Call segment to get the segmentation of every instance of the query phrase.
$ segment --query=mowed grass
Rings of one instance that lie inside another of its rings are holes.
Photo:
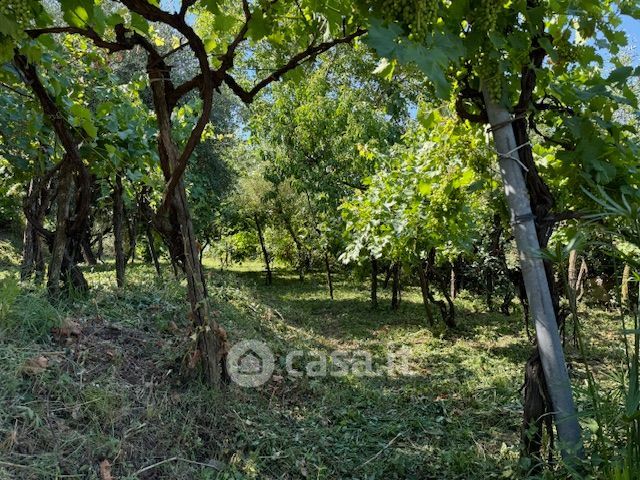
[[[389,293],[381,288],[379,309],[370,308],[367,285],[343,274],[336,275],[335,299],[330,301],[322,273],[312,274],[302,283],[293,272],[278,270],[273,286],[265,286],[259,265],[245,265],[223,271],[211,263],[207,271],[214,315],[228,332],[231,344],[248,339],[264,341],[275,354],[276,370],[271,380],[258,388],[243,388],[233,384],[216,393],[199,382],[189,364],[194,347],[185,302],[184,285],[168,278],[158,281],[149,265],[136,265],[127,270],[127,288],[118,292],[110,264],[86,273],[93,290],[87,297],[77,296],[51,306],[43,290],[24,286],[0,322],[0,479],[105,478],[105,467],[116,479],[452,479],[523,478],[518,466],[523,365],[531,349],[520,314],[509,317],[485,312],[481,302],[464,293],[456,300],[459,329],[428,328],[417,288],[409,287],[404,291],[399,312],[389,310]],[[357,375],[315,377],[287,375],[284,358],[292,349],[308,352],[296,365],[301,371],[318,357],[341,349],[360,359],[368,351],[375,369],[386,364],[388,354],[404,347],[411,374]],[[589,322],[590,364],[605,379],[622,355],[614,315],[600,313]],[[584,372],[576,361],[572,371],[583,403]],[[5,264],[2,277],[16,276],[16,268]]]

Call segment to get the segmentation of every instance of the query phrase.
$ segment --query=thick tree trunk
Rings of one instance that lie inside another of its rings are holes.
[[[226,332],[213,321],[210,315],[207,294],[202,265],[200,261],[199,251],[193,228],[192,222],[188,208],[184,183],[180,181],[176,189],[176,205],[185,251],[184,272],[187,279],[187,288],[191,309],[192,318],[198,331],[198,346],[201,353],[204,375],[207,382],[212,385],[219,385],[226,375],[226,355],[227,347]]]
[[[378,291],[378,263],[377,259],[372,256],[371,259],[371,303],[373,308],[377,308],[378,306],[377,289]]]
[[[56,229],[51,249],[51,255],[48,272],[47,285],[49,293],[53,296],[58,296],[60,293],[60,287],[63,263],[65,258],[65,254],[68,244],[68,238],[67,231],[71,199],[71,189],[73,180],[72,169],[69,161],[65,157],[62,161],[58,176],[57,199]]]
[[[57,228],[55,234],[45,232],[51,245],[51,258],[47,286],[52,295],[58,295],[63,274],[75,289],[87,290],[88,285],[81,271],[76,264],[77,255],[80,250],[79,240],[81,232],[86,228],[86,223],[90,208],[90,180],[88,171],[83,163],[78,150],[79,141],[74,135],[64,115],[41,81],[34,65],[29,63],[25,56],[16,53],[14,57],[14,65],[22,74],[26,84],[32,91],[42,108],[44,114],[52,126],[65,151],[64,157],[58,169],[58,203],[56,224]],[[75,208],[73,218],[69,215],[74,192],[76,196]],[[76,191],[72,192],[73,181],[75,171]]]
[[[222,381],[227,379],[226,365],[227,345],[226,332],[213,319],[210,314],[203,268],[200,260],[199,249],[187,203],[187,199],[182,172],[176,176],[176,170],[180,167],[179,162],[180,156],[171,135],[171,109],[167,102],[165,87],[170,84],[169,70],[161,58],[149,56],[147,67],[158,125],[158,148],[161,166],[167,184],[161,206],[154,218],[154,223],[167,242],[174,267],[180,261],[187,280],[187,295],[190,306],[190,314],[197,337],[198,352],[206,382],[212,386],[219,387]],[[210,112],[210,96],[212,92],[210,86],[203,101],[208,107],[203,107],[203,117],[206,121]],[[205,73],[205,82],[210,79]],[[209,69],[206,64],[204,70]]]
[[[272,284],[272,273],[270,265],[270,258],[268,250],[267,250],[260,221],[260,220],[257,214],[255,214],[254,219],[256,226],[257,231],[265,265],[266,282],[267,286]]]
[[[575,461],[577,455],[581,455],[582,449],[580,429],[577,419],[570,382],[565,362],[550,290],[545,269],[541,259],[535,255],[539,248],[538,235],[521,167],[514,157],[517,147],[513,129],[511,128],[512,118],[507,109],[494,102],[489,95],[485,94],[485,103],[489,120],[492,127],[496,149],[500,152],[500,166],[507,202],[511,212],[514,235],[519,253],[521,267],[530,307],[535,323],[538,348],[548,391],[555,414],[556,426],[561,444],[563,457],[570,463]]]
[[[125,284],[125,276],[126,260],[124,252],[123,226],[124,218],[123,189],[121,174],[117,173],[115,177],[115,181],[112,198],[113,202],[113,221],[114,243],[115,256],[116,282],[118,288],[124,288]]]

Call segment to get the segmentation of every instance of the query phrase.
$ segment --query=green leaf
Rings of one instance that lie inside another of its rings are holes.
[[[131,12],[131,27],[139,33],[142,34],[149,34],[149,25],[146,19],[140,15],[134,12]]]
[[[3,15],[0,15],[0,34],[6,35],[10,37],[13,37],[19,33],[20,29],[19,25],[14,21],[10,19]]]
[[[91,25],[90,24],[93,18],[93,10],[94,6],[92,0],[60,0],[60,5],[63,12],[63,18],[69,25],[84,28]]]
[[[82,127],[85,131],[91,138],[95,138],[97,135],[97,128],[93,123],[91,119],[83,119],[81,123]]]

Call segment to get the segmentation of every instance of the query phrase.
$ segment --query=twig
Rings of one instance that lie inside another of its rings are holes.
[[[164,464],[172,462],[182,462],[195,465],[203,466],[215,469],[220,470],[219,466],[208,463],[204,463],[190,460],[177,457],[171,457],[171,458],[160,461],[151,465],[149,465],[137,471],[133,475],[134,477],[153,469]]]
[[[372,457],[360,465],[360,466],[356,468],[359,469],[363,467],[371,462],[377,458],[396,441],[404,432],[400,432]]]

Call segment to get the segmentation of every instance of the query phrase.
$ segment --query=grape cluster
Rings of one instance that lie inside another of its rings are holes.
[[[381,0],[380,5],[380,9],[386,20],[392,21],[401,24],[408,33],[411,39],[419,42],[424,40],[427,36],[431,26],[437,22],[438,16],[439,0]]]
[[[474,16],[472,23],[477,30],[486,32],[487,34],[492,32],[495,30],[498,17],[498,13],[501,1],[502,0],[479,0],[479,4],[474,11],[475,16]]]
[[[476,71],[480,79],[483,86],[486,90],[488,94],[493,101],[500,101],[502,94],[502,78],[498,61],[485,55],[483,55],[480,59],[476,67]]]
[[[576,62],[578,58],[578,53],[576,48],[570,40],[570,36],[569,32],[565,32],[561,37],[554,41],[554,46],[559,58],[560,64],[571,63]]]
[[[31,21],[32,15],[32,10],[28,0],[0,0],[0,14],[1,14],[20,25],[26,25]]]

